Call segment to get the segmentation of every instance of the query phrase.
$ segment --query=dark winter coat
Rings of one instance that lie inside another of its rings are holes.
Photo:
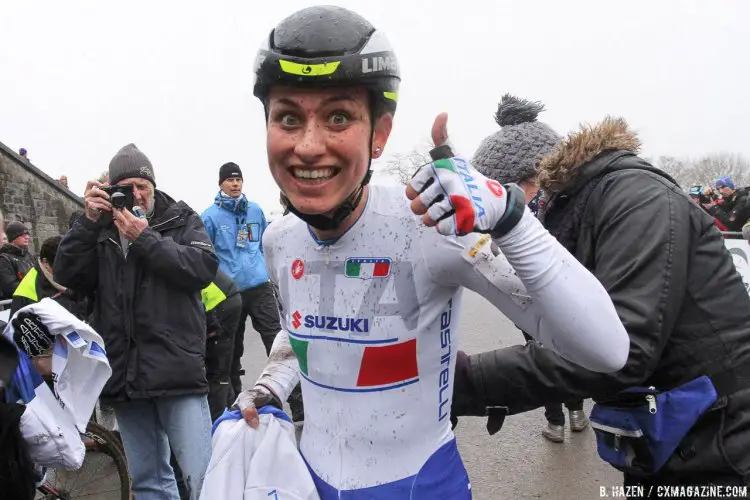
[[[113,372],[101,395],[106,399],[119,400],[208,393],[205,369],[206,322],[200,291],[213,280],[218,268],[218,260],[199,216],[183,202],[176,202],[161,191],[156,191],[154,213],[149,225],[130,246],[126,257],[121,247],[119,234],[113,226],[105,228],[84,218],[75,224],[62,240],[55,259],[54,279],[62,285],[87,294],[96,291],[94,307],[94,327],[102,335]]]
[[[469,357],[470,377],[484,403],[509,407],[511,413],[525,412],[548,403],[588,397],[604,398],[630,386],[654,386],[660,389],[670,389],[701,376],[729,372],[738,387],[726,394],[702,417],[658,475],[661,481],[714,477],[722,481],[727,478],[750,479],[750,299],[712,218],[691,201],[669,177],[636,156],[638,141],[621,120],[609,120],[568,140],[557,153],[543,160],[540,181],[550,196],[543,218],[546,225],[599,280],[607,290],[631,339],[629,359],[620,371],[610,374],[588,372],[534,342]],[[568,210],[580,210],[578,224],[565,223]]]
[[[27,250],[23,250],[14,245],[7,243],[0,248],[0,292],[3,299],[10,299],[20,282],[26,274],[35,264],[35,260],[32,254]]]

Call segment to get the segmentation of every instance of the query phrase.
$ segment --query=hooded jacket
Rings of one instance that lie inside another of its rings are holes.
[[[158,189],[155,193],[155,209],[149,225],[129,247],[126,257],[121,246],[118,232],[114,226],[102,227],[86,218],[74,225],[61,242],[55,259],[54,278],[60,284],[84,293],[96,292],[93,324],[104,340],[113,373],[102,393],[102,397],[109,400],[120,400],[208,393],[205,369],[206,322],[200,292],[213,280],[219,264],[199,216],[183,202],[176,202]]]
[[[256,287],[269,281],[261,242],[263,233],[268,225],[262,209],[255,203],[248,200],[244,194],[238,199],[229,198],[219,191],[212,206],[206,209],[201,216],[219,259],[221,270],[235,282],[241,291]],[[247,231],[247,239],[242,243],[238,243],[238,234],[240,230]]]
[[[33,256],[28,250],[24,250],[7,242],[0,250],[0,291],[3,299],[10,299],[20,282],[29,270],[36,264]]]
[[[704,374],[732,373],[740,388],[722,396],[693,428],[659,474],[686,478],[707,468],[718,476],[750,475],[750,371],[750,299],[712,218],[691,201],[667,175],[636,156],[640,142],[622,120],[607,119],[600,125],[585,129],[569,138],[541,163],[540,182],[550,198],[543,214],[544,223],[599,280],[607,290],[631,339],[629,358],[622,370],[611,374],[594,373],[572,364],[534,342],[469,357],[470,378],[481,400],[488,405],[508,406],[511,414],[524,412],[551,402],[590,397],[602,399],[630,386],[654,386],[660,389],[673,388]],[[565,211],[580,209],[580,224],[564,228]]]

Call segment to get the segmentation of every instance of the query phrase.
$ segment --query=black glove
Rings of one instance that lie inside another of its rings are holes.
[[[14,331],[14,341],[18,347],[31,357],[39,356],[46,353],[54,342],[54,338],[46,327],[42,322],[38,315],[27,312],[21,312],[12,320],[12,324]]]
[[[454,386],[451,413],[451,420],[453,429],[457,424],[457,416],[473,416],[488,417],[486,429],[492,436],[500,430],[508,413],[508,408],[501,406],[487,406],[482,397],[477,393],[476,386],[472,378],[470,361],[465,352],[458,350],[456,357],[456,364]]]

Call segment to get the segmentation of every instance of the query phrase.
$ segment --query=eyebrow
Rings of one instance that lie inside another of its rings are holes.
[[[327,98],[323,100],[322,105],[328,105],[333,103],[345,101],[350,102],[356,102],[355,98],[349,94],[339,94]],[[291,99],[285,97],[281,97],[275,101],[280,104],[284,104],[293,107],[300,107],[298,103]]]

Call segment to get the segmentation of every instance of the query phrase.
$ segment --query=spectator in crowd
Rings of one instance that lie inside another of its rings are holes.
[[[709,210],[705,207],[711,207],[714,200],[718,200],[717,194],[709,187],[708,189],[700,185],[693,185],[688,191],[688,196],[697,204],[709,214]],[[722,222],[715,218],[713,218],[715,226],[721,231],[728,231],[727,227]]]
[[[494,118],[501,129],[483,140],[474,155],[472,162],[479,172],[503,184],[516,183],[523,189],[526,202],[533,213],[537,214],[543,199],[542,192],[539,187],[537,170],[541,159],[558,145],[563,138],[549,126],[537,120],[537,115],[545,109],[540,102],[530,102],[506,93],[502,98]],[[565,417],[560,403],[551,402],[545,405],[545,416],[548,424],[542,430],[542,436],[553,442],[564,442]],[[568,410],[570,427],[573,432],[581,432],[588,426],[588,420],[583,410],[583,399],[577,398],[565,402],[565,406]],[[522,332],[527,342],[535,341],[526,332]]]
[[[38,262],[30,269],[14,292],[9,315],[14,316],[16,311],[26,306],[40,301],[45,298],[53,298],[70,312],[79,318],[85,320],[85,301],[78,298],[77,294],[54,281],[53,276],[54,262],[62,236],[54,236],[44,241],[41,247]]]
[[[616,373],[594,373],[574,365],[552,351],[532,343],[469,356],[458,350],[453,407],[455,415],[484,415],[488,407],[506,407],[511,415],[533,409],[550,401],[594,397],[598,420],[595,428],[600,456],[623,471],[625,485],[643,485],[645,492],[658,485],[742,485],[750,475],[750,322],[750,299],[720,233],[712,229],[713,220],[690,200],[667,174],[636,156],[641,142],[622,119],[607,118],[603,123],[575,132],[541,163],[539,180],[549,199],[541,217],[546,227],[605,286],[630,337],[630,354],[624,367]],[[619,435],[617,429],[634,430],[637,424],[645,437]],[[620,392],[626,389],[638,389],[637,394]]]
[[[34,266],[35,262],[34,256],[29,251],[30,237],[27,227],[21,222],[14,221],[9,223],[5,231],[7,236],[8,242],[0,248],[0,287],[3,299],[10,299],[15,291],[20,282],[29,270]]]
[[[254,328],[260,335],[267,354],[280,327],[277,303],[267,272],[261,241],[267,224],[265,216],[260,206],[249,200],[243,192],[243,177],[240,167],[232,161],[221,166],[219,173],[219,191],[212,205],[203,212],[202,218],[219,258],[221,268],[238,286],[242,294],[243,309],[235,339],[231,377],[235,393],[241,392],[240,376],[243,372],[240,360],[244,350],[244,335],[246,318],[250,316]]]
[[[23,158],[28,161],[30,161],[28,157],[28,153],[26,149],[27,148],[20,148],[18,154]]]
[[[220,267],[237,285],[241,292],[243,308],[234,340],[233,359],[230,376],[234,393],[239,394],[242,390],[240,378],[244,371],[241,365],[241,359],[244,352],[244,336],[247,318],[251,317],[253,328],[259,333],[267,354],[269,353],[275,337],[280,330],[279,310],[274,287],[269,279],[262,244],[262,238],[268,224],[261,207],[250,200],[242,193],[244,181],[241,169],[236,163],[229,162],[219,167],[219,190],[212,205],[203,212],[202,218],[220,261]],[[303,417],[300,389],[298,385],[289,398],[294,421],[301,421]]]
[[[722,176],[715,182],[715,189],[721,196],[720,200],[717,196],[712,197],[711,201],[703,205],[709,213],[725,226],[728,231],[739,232],[745,224],[750,218],[750,188],[736,188],[731,178],[727,176]],[[710,186],[704,193],[710,196],[712,193]]]
[[[185,478],[192,500],[198,498],[211,453],[210,432],[211,423],[207,399],[208,387],[205,368],[206,320],[200,292],[213,280],[218,268],[218,261],[199,216],[182,201],[178,202],[155,188],[154,170],[148,158],[132,143],[117,152],[108,166],[111,183],[133,185],[134,201],[146,213],[142,219],[126,209],[113,209],[100,182],[89,181],[85,195],[85,217],[75,222],[61,242],[55,261],[54,277],[59,284],[87,293],[96,291],[93,323],[105,342],[113,373],[102,393],[102,399],[114,407],[131,474],[134,497],[142,500],[179,498],[173,469],[170,465],[170,450],[174,454]]]
[[[66,175],[62,175],[59,180],[58,182],[63,186],[66,188],[69,188],[68,183],[68,179]]]

